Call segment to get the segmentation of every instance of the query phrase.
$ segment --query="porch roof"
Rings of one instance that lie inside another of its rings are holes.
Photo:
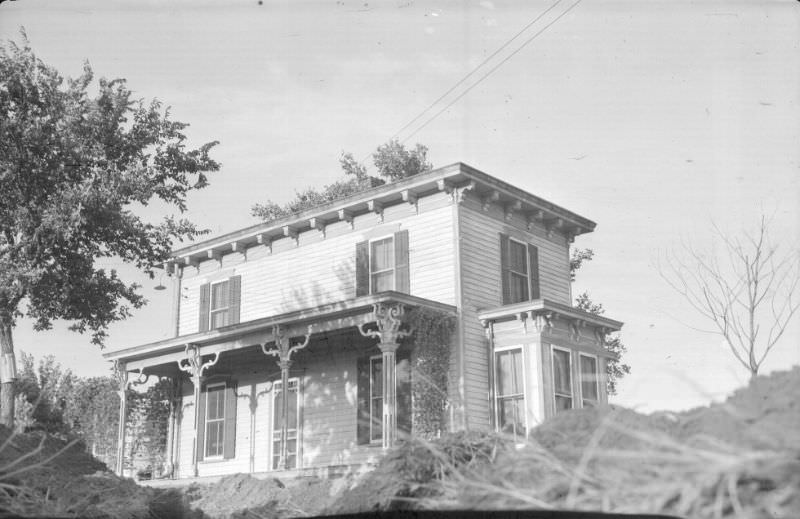
[[[544,299],[529,301],[487,309],[479,310],[478,316],[484,326],[491,322],[532,318],[538,315],[544,315],[548,314],[592,325],[599,328],[603,328],[607,331],[618,331],[624,326],[622,322],[611,319],[560,303]]]
[[[142,345],[107,352],[102,355],[107,360],[125,362],[128,370],[141,369],[152,365],[183,359],[185,347],[190,344],[200,347],[202,355],[234,350],[258,344],[272,342],[272,327],[276,325],[284,326],[290,336],[300,336],[306,334],[310,328],[311,333],[325,332],[371,322],[371,313],[374,305],[380,303],[401,304],[408,307],[425,307],[453,315],[457,312],[454,306],[394,291],[387,291],[376,294],[363,296],[240,323],[204,332],[189,334]]]

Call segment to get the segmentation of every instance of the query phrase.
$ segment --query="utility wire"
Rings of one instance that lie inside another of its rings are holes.
[[[559,15],[552,21],[528,39],[519,47],[487,72],[443,108],[426,121],[407,137],[400,142],[405,143],[425,127],[479,84],[500,67],[519,52],[540,35],[557,22],[579,4],[583,0],[578,0]]]
[[[390,141],[398,137],[404,131],[415,123],[425,115],[430,110],[480,69],[507,47],[516,39],[564,0],[558,0],[545,10],[491,54],[464,76],[448,90],[424,109],[413,119],[407,123],[390,137]]]

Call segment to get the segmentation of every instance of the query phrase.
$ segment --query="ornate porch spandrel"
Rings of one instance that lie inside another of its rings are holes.
[[[199,405],[201,386],[205,370],[215,365],[219,359],[219,352],[215,352],[213,359],[203,362],[199,348],[195,345],[190,344],[185,347],[185,353],[186,357],[177,361],[179,369],[189,374],[194,391],[194,414],[192,460],[193,470],[193,474],[196,478],[198,474],[199,447],[198,442],[198,426],[200,419],[201,410]]]
[[[401,330],[400,327],[403,323],[403,318],[405,311],[402,304],[388,304],[378,303],[373,306],[372,316],[378,328],[377,330],[365,330],[363,323],[357,326],[362,336],[379,339],[378,346],[382,354],[382,394],[383,402],[382,425],[382,445],[384,449],[391,448],[395,444],[397,434],[396,361],[396,352],[399,346],[399,341],[411,334],[411,330]]]
[[[279,325],[275,325],[272,332],[275,346],[267,350],[267,344],[262,344],[261,348],[264,354],[277,357],[277,364],[281,370],[281,389],[283,393],[281,411],[281,439],[280,443],[281,449],[279,463],[285,469],[295,468],[289,466],[288,447],[288,426],[289,404],[288,392],[289,386],[289,374],[292,363],[292,355],[297,351],[306,347],[309,343],[313,328],[309,325],[308,330],[301,343],[291,345],[290,337],[288,337],[284,328]]]

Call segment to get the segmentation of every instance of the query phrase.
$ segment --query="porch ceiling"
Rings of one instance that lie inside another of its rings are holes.
[[[401,304],[407,307],[425,307],[454,315],[457,309],[453,306],[422,298],[392,291],[387,291],[382,293],[355,298],[236,324],[209,331],[181,336],[151,343],[107,352],[102,355],[109,361],[125,361],[128,370],[142,369],[149,366],[177,361],[185,357],[184,350],[188,344],[199,346],[202,355],[244,348],[273,341],[272,326],[282,325],[290,337],[306,335],[310,325],[312,334],[335,330],[372,322],[373,305],[380,303]]]

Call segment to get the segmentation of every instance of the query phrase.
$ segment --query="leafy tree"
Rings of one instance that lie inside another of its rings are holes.
[[[606,349],[615,354],[617,358],[609,358],[606,363],[607,387],[607,393],[610,395],[615,395],[617,391],[617,384],[618,380],[630,373],[630,366],[622,362],[621,358],[627,350],[625,346],[618,335],[614,335],[606,338]],[[570,269],[571,281],[575,280],[576,271],[581,268],[585,261],[592,261],[594,254],[591,249],[574,249],[570,258]],[[575,307],[590,313],[598,315],[602,315],[605,311],[602,304],[593,302],[586,291],[576,297]]]
[[[110,466],[114,466],[116,455],[116,446],[118,426],[119,408],[118,384],[112,377],[108,376],[99,377],[79,378],[74,385],[71,397],[65,409],[65,419],[70,432],[82,438],[90,452]]]
[[[65,410],[72,397],[72,392],[77,378],[69,369],[65,369],[58,363],[53,355],[49,355],[40,360],[36,369],[33,356],[22,352],[20,373],[15,383],[17,393],[25,399],[31,411],[27,428],[38,429],[53,433],[67,433],[69,428],[65,420]]]
[[[159,101],[134,100],[123,79],[100,80],[96,95],[88,91],[94,75],[87,63],[80,77],[66,80],[34,54],[23,32],[21,47],[13,42],[0,43],[0,261],[0,347],[6,367],[14,363],[13,329],[18,318],[27,314],[37,330],[49,329],[56,318],[71,321],[71,330],[92,333],[92,342],[102,346],[109,323],[128,317],[133,309],[146,303],[136,284],[126,284],[115,272],[96,265],[98,259],[115,258],[136,266],[153,276],[153,266],[167,258],[174,240],[190,238],[203,233],[187,220],[170,216],[157,223],[143,221],[133,210],[155,201],[183,213],[188,192],[207,186],[206,173],[220,167],[209,155],[215,141],[190,150],[185,146],[184,123],[173,121]],[[0,423],[12,426],[14,414],[13,374],[7,367],[0,388]]]
[[[392,140],[378,148],[372,156],[375,165],[381,177],[370,176],[365,166],[354,159],[351,153],[342,152],[339,161],[345,177],[320,189],[309,187],[295,193],[295,198],[282,205],[272,201],[254,205],[251,210],[252,214],[266,222],[282,218],[330,202],[343,198],[392,181],[418,174],[432,169],[432,164],[427,161],[427,148],[418,143],[413,150],[407,150],[398,140]]]
[[[412,176],[432,169],[433,165],[427,161],[427,147],[417,144],[413,150],[406,150],[404,146],[397,140],[392,140],[385,144],[381,145],[373,155],[374,163],[381,176],[391,181],[393,181]]]

